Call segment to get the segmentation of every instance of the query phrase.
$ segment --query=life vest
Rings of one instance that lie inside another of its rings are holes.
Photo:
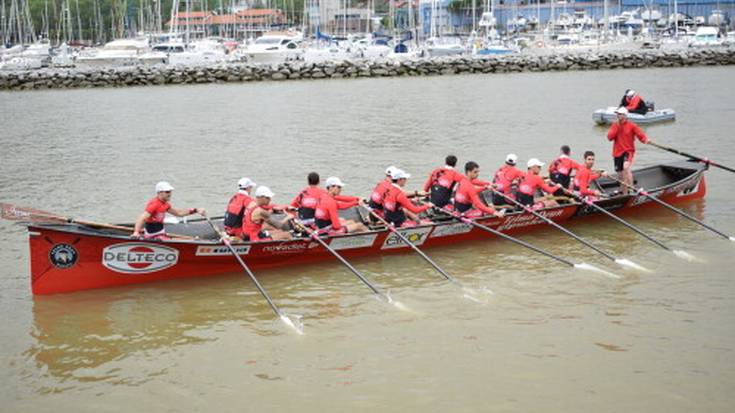
[[[309,187],[300,192],[297,198],[299,206],[298,207],[298,215],[300,220],[309,220],[314,218],[317,205],[321,196],[324,192],[321,188]]]
[[[244,215],[245,221],[243,228],[244,235],[248,235],[251,241],[255,241],[259,239],[258,233],[259,235],[262,230],[263,225],[263,221],[257,223],[253,221],[252,216],[253,212],[258,208],[269,210],[274,207],[271,205],[262,206],[254,205],[246,208]]]

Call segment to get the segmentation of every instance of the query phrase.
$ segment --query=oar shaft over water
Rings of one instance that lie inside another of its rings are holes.
[[[663,150],[673,153],[701,162],[714,166],[727,171],[735,173],[735,169],[722,165],[708,159],[703,158],[693,155],[687,153],[674,148],[668,147],[649,140],[648,144]]]

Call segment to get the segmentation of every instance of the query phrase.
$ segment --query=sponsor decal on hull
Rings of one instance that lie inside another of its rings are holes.
[[[427,227],[423,228],[417,228],[399,229],[398,231],[404,236],[413,244],[418,246],[424,243],[428,237],[429,231],[430,233],[433,227]],[[381,249],[390,249],[403,247],[407,246],[397,234],[391,232],[385,240]]]
[[[319,244],[315,242],[303,243],[298,243],[289,242],[280,244],[276,245],[271,245],[263,247],[263,251],[273,253],[279,254],[298,253],[308,249],[313,248],[319,245]]]
[[[368,247],[372,246],[378,234],[370,234],[366,235],[347,237],[333,238],[329,244],[330,247],[336,250],[352,249]]]
[[[437,226],[431,234],[430,238],[442,237],[460,234],[468,233],[473,229],[472,225],[464,223],[455,223],[453,224]]]
[[[170,247],[148,243],[133,242],[129,243],[122,243],[110,245],[103,250],[102,259],[102,264],[107,268],[118,273],[129,274],[144,274],[159,271],[174,266],[178,261],[179,251]]]
[[[544,223],[545,221],[529,213],[507,217],[496,229],[499,231],[530,226]],[[565,209],[557,209],[559,210],[543,211],[539,211],[539,214],[547,218],[552,219],[561,216]]]
[[[49,251],[49,261],[56,267],[62,269],[66,269],[75,265],[78,260],[78,252],[72,245],[61,243],[62,244],[57,244]]]
[[[198,256],[223,256],[232,254],[231,250],[226,246],[198,246],[195,255]],[[239,246],[233,245],[233,248],[238,255],[247,255],[251,249],[250,245]]]

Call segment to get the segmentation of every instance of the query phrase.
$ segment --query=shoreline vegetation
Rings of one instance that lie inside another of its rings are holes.
[[[456,74],[529,72],[645,68],[679,67],[735,64],[735,47],[712,49],[689,49],[672,51],[652,50],[562,53],[551,55],[508,55],[482,59],[467,57],[433,58],[399,61],[381,60],[377,61],[359,60],[318,63],[290,62],[270,66],[240,63],[211,66],[174,67],[164,66],[144,66],[109,68],[74,68],[0,72],[0,90],[34,90],[184,84],[223,83],[312,79],[450,75]]]

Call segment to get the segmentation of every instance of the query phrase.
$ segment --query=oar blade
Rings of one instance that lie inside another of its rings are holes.
[[[614,260],[617,264],[627,268],[636,270],[642,272],[649,273],[653,272],[651,270],[644,267],[628,259],[620,258]]]
[[[58,222],[60,221],[65,222],[66,218],[47,212],[39,210],[17,206],[5,203],[0,203],[0,217],[7,220],[31,222],[29,221],[38,222]]]
[[[281,313],[279,316],[282,322],[295,331],[298,335],[304,335],[304,328],[302,320],[302,316],[298,315],[291,315],[291,318],[285,314]]]
[[[574,268],[576,269],[588,271],[598,273],[614,279],[618,279],[622,278],[619,275],[612,273],[590,264],[584,263],[580,263],[578,264],[574,264]]]
[[[679,258],[686,260],[690,262],[700,261],[698,258],[692,255],[685,251],[681,250],[672,250],[672,253]]]

